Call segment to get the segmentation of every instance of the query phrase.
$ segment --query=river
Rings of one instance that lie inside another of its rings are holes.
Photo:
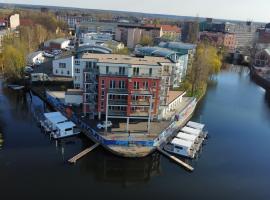
[[[99,147],[72,166],[66,160],[92,144],[84,136],[69,138],[57,143],[40,131],[33,117],[33,111],[37,109],[44,110],[44,105],[35,95],[31,101],[28,95],[26,97],[8,89],[1,88],[0,94],[0,196],[2,200],[17,199],[150,199],[166,199],[170,200],[177,199],[209,199],[229,200],[249,199],[270,200],[270,194],[270,155],[270,105],[269,97],[263,89],[252,82],[249,76],[249,70],[244,67],[234,66],[226,70],[222,71],[209,87],[206,96],[200,103],[192,119],[205,123],[210,136],[199,157],[191,163],[196,169],[191,174],[158,153],[142,159],[123,159],[112,155]]]

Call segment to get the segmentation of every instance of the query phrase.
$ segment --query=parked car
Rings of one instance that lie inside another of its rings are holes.
[[[31,80],[32,82],[43,81],[51,81],[51,79],[47,74],[43,73],[32,73],[31,76]]]
[[[27,65],[24,69],[24,72],[27,73],[32,73],[34,71],[32,67],[28,66]]]
[[[47,52],[44,52],[44,56],[50,58],[54,58],[54,55]]]
[[[104,121],[102,122],[98,124],[97,123],[97,127],[98,129],[102,129],[106,128],[106,121]],[[111,121],[107,121],[107,128],[112,127],[112,122]]]

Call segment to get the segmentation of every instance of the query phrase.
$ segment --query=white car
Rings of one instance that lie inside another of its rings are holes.
[[[106,121],[102,121],[104,122],[97,124],[97,128],[99,129],[103,129],[106,128]],[[107,128],[112,127],[112,122],[111,121],[107,121]]]
[[[51,53],[44,52],[44,56],[50,58],[54,58],[54,55],[50,54]]]

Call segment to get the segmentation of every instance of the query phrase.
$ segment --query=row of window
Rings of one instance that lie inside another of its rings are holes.
[[[61,75],[64,75],[64,71],[62,69],[60,72]],[[66,72],[66,75],[70,75],[70,73],[68,69]],[[58,74],[59,74],[58,70],[56,68],[55,73]]]

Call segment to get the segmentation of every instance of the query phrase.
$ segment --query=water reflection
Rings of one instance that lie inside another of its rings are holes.
[[[127,187],[135,184],[142,183],[146,183],[150,181],[152,177],[157,176],[161,174],[160,161],[160,153],[154,153],[147,157],[139,159],[131,159],[121,158],[113,155],[107,152],[100,147],[95,153],[91,154],[80,163],[80,167],[84,173],[93,173],[96,180],[104,182],[113,183],[118,183],[124,187]]]
[[[4,142],[3,135],[4,134],[0,133],[0,150],[2,149]]]

